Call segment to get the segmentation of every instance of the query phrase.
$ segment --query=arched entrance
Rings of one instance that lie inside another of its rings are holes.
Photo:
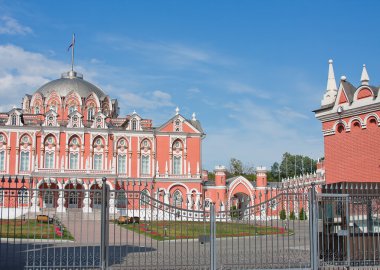
[[[100,209],[102,204],[102,188],[97,184],[93,184],[90,189],[90,196],[91,202],[90,206],[94,209]]]
[[[233,208],[237,210],[237,217],[239,218],[243,218],[245,211],[249,206],[250,204],[250,196],[244,193],[240,192],[235,194],[234,194],[232,198],[231,199],[231,206],[233,206]]]
[[[75,209],[82,208],[83,194],[83,186],[80,184],[74,184],[70,183],[65,186],[65,207],[71,209]]]
[[[40,205],[42,205],[44,209],[45,208],[53,208],[57,207],[57,201],[59,196],[58,191],[58,185],[55,183],[44,183],[39,186],[40,192],[39,191],[40,199]]]

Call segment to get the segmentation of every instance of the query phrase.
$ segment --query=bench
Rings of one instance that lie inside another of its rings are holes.
[[[46,215],[37,215],[37,222],[46,223],[53,223],[54,220],[53,219]]]
[[[120,224],[124,224],[135,223],[139,223],[140,221],[140,217],[132,217],[124,216],[120,216],[117,221],[119,225]]]

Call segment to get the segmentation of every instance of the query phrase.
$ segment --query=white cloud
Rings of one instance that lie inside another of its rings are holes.
[[[1,17],[0,18],[0,34],[19,35],[24,35],[29,34],[33,32],[31,28],[30,27],[21,25],[17,20],[11,17],[7,16],[3,16]]]
[[[168,93],[158,90],[151,92],[141,95],[130,92],[128,92],[121,94],[122,99],[123,97],[123,102],[129,105],[129,107],[137,108],[147,110],[154,110],[163,107],[169,107],[174,106],[171,100],[171,95]]]
[[[228,91],[239,94],[250,94],[263,99],[268,99],[271,97],[270,96],[267,92],[263,90],[259,90],[249,85],[244,84],[239,82],[231,82],[227,83],[227,85]]]

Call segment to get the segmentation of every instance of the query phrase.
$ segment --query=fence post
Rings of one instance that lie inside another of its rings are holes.
[[[108,219],[109,218],[108,213],[108,198],[109,198],[108,194],[109,190],[106,183],[107,178],[103,176],[102,181],[102,194],[101,215],[101,244],[100,265],[102,270],[106,270],[108,266],[108,244],[109,232],[108,228],[109,224]]]
[[[212,202],[210,205],[210,270],[216,270],[216,227],[215,210],[215,206]]]
[[[315,183],[312,183],[309,195],[309,216],[310,236],[310,253],[311,269],[314,270],[318,270],[319,265],[318,264],[318,216],[317,201],[316,196]]]

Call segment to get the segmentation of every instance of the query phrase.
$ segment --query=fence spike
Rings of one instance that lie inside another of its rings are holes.
[[[12,181],[11,176],[9,176],[8,181],[8,183],[11,183]]]
[[[22,183],[24,184],[25,182],[25,177],[23,175],[21,182]]]
[[[3,174],[1,181],[3,184],[5,182],[5,178]]]

